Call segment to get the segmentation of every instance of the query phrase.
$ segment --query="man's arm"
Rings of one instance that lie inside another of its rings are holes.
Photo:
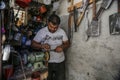
[[[61,45],[63,50],[68,49],[66,48],[70,47],[69,41],[67,40],[68,41],[63,41],[63,44]]]
[[[40,49],[42,49],[42,45],[39,43],[33,40],[31,44],[32,47],[39,50]]]
[[[56,47],[55,51],[57,52],[61,52],[68,48],[70,45],[69,46],[69,41],[67,40],[68,41],[63,41],[62,45]]]
[[[33,40],[31,46],[34,48],[40,50],[38,49],[43,49],[47,51],[50,50],[50,46],[47,44],[42,44]]]

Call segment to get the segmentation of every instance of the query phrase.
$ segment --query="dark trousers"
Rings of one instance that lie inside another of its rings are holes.
[[[65,80],[65,62],[60,62],[62,63],[48,63],[48,79],[46,80]]]

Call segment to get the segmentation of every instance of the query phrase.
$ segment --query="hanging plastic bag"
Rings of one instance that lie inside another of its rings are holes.
[[[9,59],[10,53],[10,45],[9,44],[5,45],[5,48],[3,50],[3,59],[1,60],[6,61]]]
[[[17,4],[21,7],[23,8],[28,7],[30,2],[32,1],[30,0],[16,0],[16,4]]]
[[[45,6],[46,5],[41,5],[39,9],[40,13],[42,14],[46,12],[47,10]]]
[[[56,11],[59,7],[60,2],[58,1],[53,3],[53,7],[52,11]]]
[[[50,5],[51,4],[51,0],[43,0],[43,3],[47,5]]]

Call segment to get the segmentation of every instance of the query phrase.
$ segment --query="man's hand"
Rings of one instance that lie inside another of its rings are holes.
[[[41,48],[45,50],[45,51],[49,51],[50,49],[50,45],[46,43],[47,44],[41,44]]]
[[[58,53],[63,51],[63,47],[61,46],[57,46],[55,50],[55,52],[59,52]]]
[[[67,40],[68,41],[64,41],[62,45],[56,47],[54,51],[59,53],[60,52],[61,52],[68,48],[69,46],[69,41]]]

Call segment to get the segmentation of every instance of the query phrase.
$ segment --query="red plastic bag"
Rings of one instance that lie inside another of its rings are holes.
[[[28,6],[31,1],[32,0],[16,0],[16,4],[17,4],[21,7],[23,8],[28,7]]]

